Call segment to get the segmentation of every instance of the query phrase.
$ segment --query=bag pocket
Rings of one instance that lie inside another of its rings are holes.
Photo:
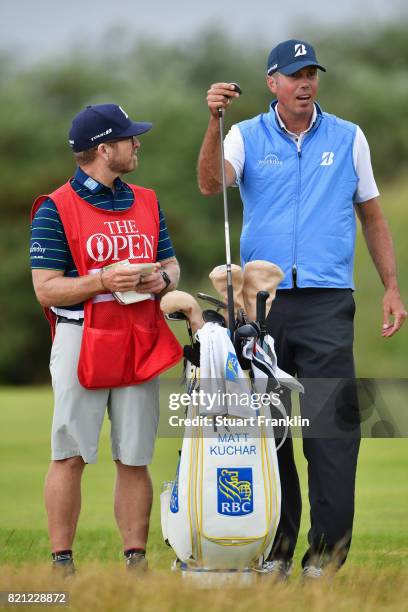
[[[78,377],[81,384],[86,388],[93,389],[123,386],[130,383],[132,379],[132,336],[130,328],[122,330],[109,330],[85,327],[84,328],[78,367]]]

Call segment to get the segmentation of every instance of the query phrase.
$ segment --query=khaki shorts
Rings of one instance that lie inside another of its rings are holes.
[[[80,455],[86,463],[96,463],[99,437],[106,409],[111,423],[111,447],[113,460],[119,460],[125,465],[140,466],[151,463],[159,418],[159,382],[157,378],[143,384],[126,387],[110,389],[88,390],[81,386],[78,380],[77,371],[82,335],[82,326],[68,323],[58,323],[51,352],[50,367],[55,402],[52,429],[52,460],[59,460]]]

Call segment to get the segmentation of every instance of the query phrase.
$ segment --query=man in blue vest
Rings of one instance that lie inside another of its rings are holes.
[[[355,386],[347,382],[354,379],[353,338],[354,299],[353,268],[356,227],[355,212],[360,220],[367,245],[384,287],[382,336],[387,339],[400,329],[407,315],[399,293],[391,235],[378,203],[379,194],[372,172],[368,143],[361,129],[356,125],[324,112],[315,101],[318,87],[318,70],[326,71],[318,62],[313,47],[302,40],[288,40],[277,45],[268,56],[266,83],[275,98],[267,112],[233,126],[224,141],[226,184],[239,186],[244,209],[241,249],[242,265],[252,260],[267,260],[279,265],[285,273],[268,320],[268,332],[275,337],[279,367],[306,380],[306,393],[301,405],[302,417],[314,416],[312,432],[303,431],[303,450],[308,463],[309,496],[311,511],[311,526],[308,537],[309,547],[302,560],[304,578],[320,578],[329,564],[337,568],[345,561],[350,546],[353,521],[355,476],[360,439],[360,425],[349,426],[358,407]],[[282,488],[282,512],[278,531],[264,571],[282,579],[289,576],[300,524],[301,498],[298,478],[293,456],[292,440],[288,439],[278,454]],[[207,95],[210,119],[200,153],[198,175],[200,189],[203,195],[217,194],[222,188],[218,108],[226,108],[238,94],[230,83],[212,84]]]

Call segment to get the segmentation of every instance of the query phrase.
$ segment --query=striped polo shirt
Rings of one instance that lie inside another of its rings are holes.
[[[78,272],[74,263],[60,217],[54,202],[49,198],[41,204],[35,215],[31,227],[30,256],[32,269],[63,270],[66,277],[78,277]],[[79,167],[78,167],[70,183],[77,194],[92,205],[105,210],[126,210],[134,203],[134,194],[130,187],[118,177],[114,182],[114,191],[90,177]],[[176,255],[168,232],[164,215],[159,205],[159,218],[160,224],[157,257],[155,261],[163,261]],[[62,311],[74,311],[75,319],[83,310],[83,303],[59,308],[58,313],[63,315]]]

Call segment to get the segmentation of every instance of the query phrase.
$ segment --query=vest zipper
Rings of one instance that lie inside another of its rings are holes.
[[[297,232],[298,216],[300,201],[301,172],[301,166],[300,168],[301,158],[301,138],[296,144],[297,152],[297,196],[295,210],[294,226],[293,235],[293,253],[292,274],[293,288],[297,288],[297,260],[296,262],[297,254]]]

